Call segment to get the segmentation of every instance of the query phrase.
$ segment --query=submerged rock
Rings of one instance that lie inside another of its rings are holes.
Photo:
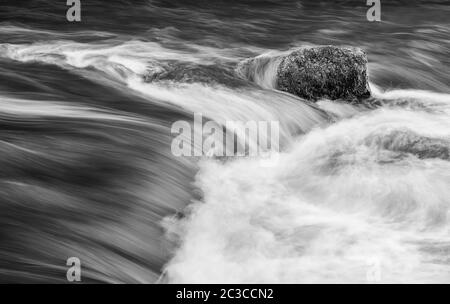
[[[368,82],[367,65],[367,57],[365,53],[362,49],[350,47],[321,46],[317,47],[305,48],[297,50],[282,58],[278,66],[277,72],[276,87],[279,90],[291,93],[303,98],[316,101],[321,98],[327,98],[333,100],[339,99],[352,100],[370,97],[370,90]]]
[[[448,140],[437,138],[425,137],[411,131],[400,131],[396,130],[386,134],[376,134],[366,139],[365,144],[369,146],[397,153],[399,158],[412,155],[420,159],[435,159],[450,160],[450,141]]]
[[[144,81],[149,83],[154,82],[160,82],[169,81],[179,83],[191,83],[214,84],[222,84],[234,87],[238,87],[244,85],[243,79],[237,79],[233,73],[233,71],[216,65],[202,65],[191,63],[173,62],[171,63],[167,63],[163,65],[149,68],[147,72],[143,77]]]

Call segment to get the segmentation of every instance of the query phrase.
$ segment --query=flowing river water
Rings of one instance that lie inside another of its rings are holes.
[[[306,1],[196,0],[82,1],[82,22],[68,23],[65,2],[33,1],[1,1],[0,8],[0,282],[66,282],[66,258],[77,257],[82,261],[84,282],[132,283],[304,283],[367,282],[370,269],[377,267],[380,282],[450,282],[450,84],[449,63],[450,46],[449,5],[442,1],[382,1],[382,22],[368,22],[365,1]],[[300,47],[318,45],[349,45],[363,48],[367,52],[370,84],[376,106],[321,100],[314,104],[273,89],[278,54]],[[191,121],[195,112],[215,121],[280,121],[280,149],[276,166],[262,168],[255,158],[175,157],[171,151],[171,125],[178,120]],[[235,69],[243,59],[260,56],[251,79],[244,79]],[[144,77],[167,70],[166,76],[149,83]]]

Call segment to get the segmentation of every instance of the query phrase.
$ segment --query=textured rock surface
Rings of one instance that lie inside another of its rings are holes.
[[[277,89],[291,93],[303,98],[311,100],[316,100],[322,98],[327,98],[332,100],[339,99],[353,100],[370,97],[370,89],[368,84],[367,65],[367,57],[363,50],[358,48],[325,46],[299,49],[281,59],[277,72],[277,81],[276,85]]]

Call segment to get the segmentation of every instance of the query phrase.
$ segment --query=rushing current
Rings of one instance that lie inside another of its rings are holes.
[[[82,1],[82,22],[67,22],[65,1],[1,1],[0,15],[0,282],[66,282],[67,257],[78,257],[82,263],[82,282],[131,283],[362,283],[374,281],[384,283],[450,283],[450,20],[450,7],[446,1],[382,1],[381,22],[368,22],[366,1],[244,0],[146,0]],[[367,52],[372,103],[354,104],[323,99],[314,104],[273,88],[279,55],[301,46],[340,45],[361,47]],[[280,121],[280,149],[275,166],[262,167],[257,158],[176,157],[171,150],[173,123],[180,120],[192,121],[194,112],[219,123],[227,121]],[[258,56],[251,77],[245,79],[235,68],[242,60]]]

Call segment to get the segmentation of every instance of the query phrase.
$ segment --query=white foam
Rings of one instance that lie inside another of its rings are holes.
[[[450,126],[448,116],[440,117],[435,114],[396,109],[382,109],[362,114],[321,129],[315,129],[298,140],[289,151],[282,154],[276,168],[263,168],[255,161],[243,159],[224,164],[212,161],[203,161],[196,182],[204,194],[204,201],[193,204],[185,220],[168,220],[166,224],[170,233],[183,241],[174,258],[165,268],[168,281],[175,283],[316,283],[340,283],[344,282],[369,283],[374,265],[379,269],[381,283],[449,282],[450,268],[446,261],[445,251],[450,241],[449,231],[450,199],[450,163],[439,159],[421,159],[411,156],[399,160],[397,154],[366,144],[366,139],[376,134],[385,135],[397,130],[444,139],[450,139]]]

